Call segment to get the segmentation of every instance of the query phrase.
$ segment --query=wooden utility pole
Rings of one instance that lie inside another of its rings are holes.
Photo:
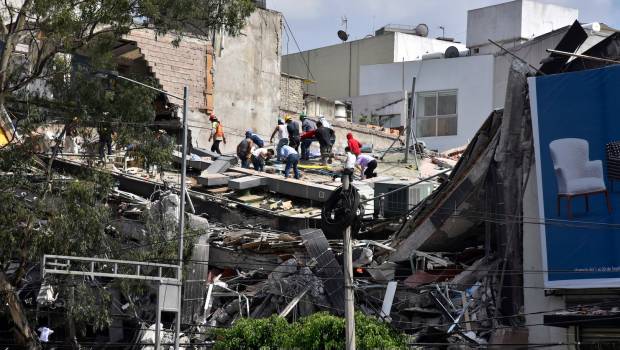
[[[343,240],[344,250],[344,275],[345,297],[345,320],[346,342],[346,350],[353,350],[356,348],[355,341],[355,328],[354,305],[353,273],[351,227],[350,225],[345,228]],[[349,175],[342,175],[342,183],[343,193],[349,191],[351,185]],[[351,208],[353,211],[357,210],[357,208]]]

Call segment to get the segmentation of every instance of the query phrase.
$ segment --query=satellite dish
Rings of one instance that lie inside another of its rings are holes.
[[[422,23],[420,24],[419,24],[415,27],[415,31],[416,35],[423,37],[427,37],[429,33],[429,29],[427,25],[423,23]]]
[[[341,30],[340,29],[337,33],[338,36],[343,42],[348,40],[348,35],[345,31]]]
[[[447,58],[456,58],[460,56],[460,53],[458,49],[454,46],[449,46],[446,50],[444,54],[444,57]]]

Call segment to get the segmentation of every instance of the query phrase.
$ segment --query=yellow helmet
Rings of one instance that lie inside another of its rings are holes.
[[[288,116],[285,116],[285,122],[287,122],[293,119],[292,118],[290,115],[286,115]]]

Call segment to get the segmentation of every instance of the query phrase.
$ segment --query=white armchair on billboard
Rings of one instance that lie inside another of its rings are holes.
[[[581,196],[585,196],[586,211],[589,211],[589,196],[596,194],[604,194],[606,201],[608,212],[612,210],[608,192],[605,184],[602,164],[602,160],[589,160],[589,145],[586,140],[574,138],[566,138],[552,141],[549,145],[558,187],[557,204],[558,215],[560,215],[561,198],[567,198],[567,206],[568,218],[572,218],[571,201],[574,197]]]

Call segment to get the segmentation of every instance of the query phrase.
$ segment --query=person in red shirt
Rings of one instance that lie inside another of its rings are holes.
[[[346,136],[347,138],[348,146],[353,154],[358,157],[361,153],[361,150],[362,144],[357,140],[353,137],[352,133],[348,133]]]

